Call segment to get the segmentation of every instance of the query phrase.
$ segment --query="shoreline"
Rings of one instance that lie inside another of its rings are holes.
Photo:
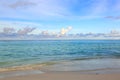
[[[86,77],[91,76],[92,77],[91,80],[96,80],[96,79],[99,80],[98,78],[102,79],[98,76],[104,77],[106,78],[102,80],[105,80],[110,77],[107,76],[113,77],[116,78],[114,77],[119,77],[119,79],[118,80],[120,80],[120,77],[117,75],[120,75],[120,67],[119,62],[120,64],[120,59],[93,59],[91,60],[85,60],[71,61],[73,62],[69,61],[65,61],[54,64],[50,64],[49,62],[49,65],[43,64],[42,65],[40,64],[32,66],[29,65],[29,66],[20,67],[16,68],[13,67],[13,69],[6,71],[0,72],[0,80],[79,80],[81,77],[82,79],[83,80],[89,80],[91,79],[86,79]],[[110,80],[116,80],[118,79],[111,79],[113,78],[109,79]],[[46,76],[50,77],[48,78],[44,77]],[[75,79],[77,76],[79,79]],[[66,76],[70,76],[71,78],[70,78]],[[72,78],[73,76],[75,78]],[[95,77],[97,78],[94,79],[94,78]],[[83,77],[84,75],[85,77]]]
[[[118,58],[95,58],[93,59],[89,58],[91,59],[87,58],[89,59],[85,59],[69,60],[53,61],[52,61],[41,63],[28,64],[19,66],[4,67],[2,68],[1,66],[0,71],[1,72],[13,71],[17,71],[32,70],[39,70],[39,69],[51,71],[79,71],[83,70],[81,71],[88,70],[92,70],[107,69],[116,69],[120,68],[120,59]]]
[[[91,59],[87,58],[89,59],[85,59],[69,60],[53,61],[46,62],[42,63],[29,64],[18,66],[4,67],[6,68],[2,67],[0,69],[0,73],[3,72],[18,71],[34,70],[38,70],[53,71],[87,71],[91,70],[89,71],[93,70],[91,71],[95,70],[110,69],[119,69],[120,67],[120,59],[118,58],[105,58],[107,59],[103,58],[95,58],[93,59],[89,58]]]

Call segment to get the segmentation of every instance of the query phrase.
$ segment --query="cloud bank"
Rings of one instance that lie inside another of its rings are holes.
[[[17,34],[20,35],[26,35],[36,29],[34,28],[26,27],[23,29],[21,29],[17,31]]]
[[[60,30],[58,31],[60,32],[53,32],[46,30],[40,30],[42,31],[38,33],[40,34],[31,34],[32,31],[36,30],[36,28],[28,27],[26,27],[22,29],[16,30],[15,28],[9,27],[4,27],[2,31],[1,33],[0,31],[0,40],[34,40],[49,39],[120,39],[120,31],[116,30],[112,30],[108,33],[90,33],[92,32],[88,33],[82,33],[72,34],[68,33],[72,30],[72,27],[70,26],[66,27],[68,28],[63,28]]]

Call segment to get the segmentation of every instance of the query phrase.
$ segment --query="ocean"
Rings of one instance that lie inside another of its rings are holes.
[[[89,63],[89,65],[95,63],[95,60],[98,60],[99,63],[99,60],[104,60],[101,65],[105,64],[108,62],[104,62],[106,58],[107,59],[112,60],[113,58],[113,63],[116,61],[114,61],[116,58],[119,64],[120,62],[119,60],[120,56],[120,40],[42,40],[36,41],[38,40],[31,41],[31,40],[29,41],[0,41],[0,68],[9,68],[17,66],[33,65],[38,64],[43,64],[45,63],[52,64],[52,62],[62,62],[66,61],[71,64],[72,64],[72,61],[78,61],[73,65],[77,66],[77,65],[81,60],[81,64],[83,64],[84,61],[88,61]],[[99,64],[95,64],[93,65],[97,65]],[[92,63],[90,61],[91,59]],[[84,68],[83,66],[82,70]],[[77,68],[79,68],[78,66]],[[64,70],[63,68],[62,70]],[[119,66],[120,68],[120,65]]]

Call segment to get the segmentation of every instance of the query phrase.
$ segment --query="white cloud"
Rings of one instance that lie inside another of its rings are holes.
[[[38,28],[35,29],[35,30],[29,33],[30,34],[32,34],[37,35],[41,33],[41,30]]]
[[[120,31],[116,30],[111,30],[111,31],[108,35],[112,37],[120,37]]]
[[[67,34],[72,28],[72,26],[68,26],[67,28],[62,28],[60,32],[60,36]]]
[[[37,28],[32,28],[28,26],[29,27],[22,28],[24,29],[19,29],[17,32],[17,34],[21,35],[25,35],[29,33],[30,33],[36,29]]]

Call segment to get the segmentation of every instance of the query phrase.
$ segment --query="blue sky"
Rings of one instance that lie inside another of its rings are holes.
[[[1,0],[0,3],[0,28],[2,31],[2,28],[7,27],[13,27],[17,29],[19,29],[27,26],[31,27],[35,27],[36,29],[37,30],[32,33],[40,33],[40,31],[45,30],[57,32],[58,31],[69,26],[72,26],[72,29],[70,33],[86,33],[90,32],[97,33],[107,33],[111,31],[112,30],[116,30],[120,31],[120,0]]]

